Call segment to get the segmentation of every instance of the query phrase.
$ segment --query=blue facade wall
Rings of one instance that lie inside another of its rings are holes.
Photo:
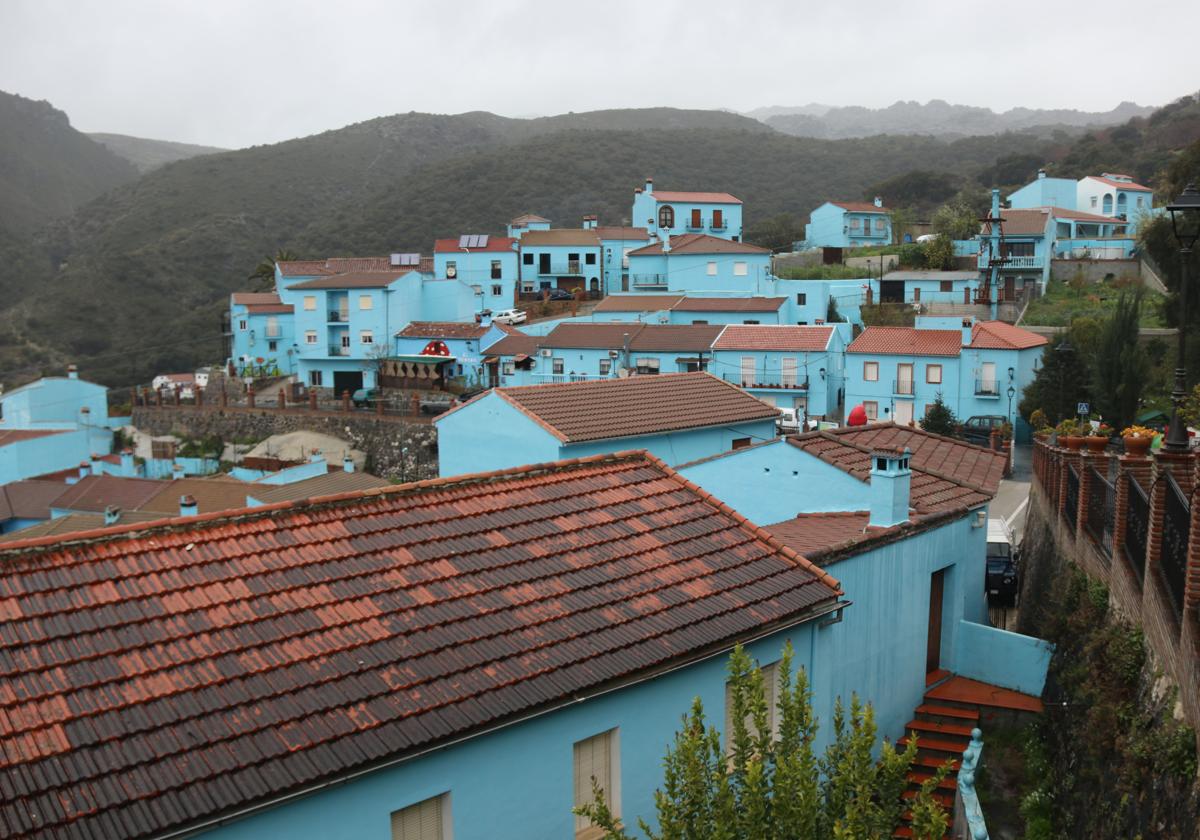
[[[564,245],[521,244],[519,274],[521,292],[533,292],[545,289],[582,287],[586,290],[601,291],[601,281],[603,269],[600,244],[598,239],[595,245],[578,244]],[[543,262],[543,258],[548,258],[548,267]]]
[[[674,225],[670,230],[671,234],[700,233],[740,242],[742,236],[743,216],[741,203],[726,203],[683,201],[660,202],[652,192],[644,191],[635,194],[632,206],[631,224],[638,227],[646,227],[651,234],[661,236],[664,232],[659,225],[661,210],[665,205],[673,209]],[[714,210],[721,210],[723,227],[714,226]],[[699,210],[701,223],[698,227],[692,224],[693,210]]]
[[[241,304],[231,304],[232,359],[240,375],[250,375],[248,368],[260,368],[277,369],[281,375],[292,375],[296,370],[299,352],[295,332],[295,316],[291,313],[277,313],[273,314],[249,313],[246,306]]]
[[[628,252],[648,244],[652,241],[648,238],[641,240],[615,240],[601,238],[601,244],[604,291],[605,295],[631,291],[629,280],[629,263]]]
[[[957,635],[959,640],[952,670],[958,675],[1039,697],[1042,693],[1053,648],[1051,644],[1043,640],[964,620],[960,625]]]
[[[103,438],[111,445],[111,433],[104,429],[99,440],[88,428],[66,429],[57,434],[23,440],[0,447],[0,484],[70,468],[88,460]],[[105,446],[101,452],[106,454],[109,447]]]
[[[890,217],[885,213],[871,213],[848,211],[830,202],[826,202],[810,213],[810,222],[806,225],[805,242],[809,247],[856,247],[891,244]]]
[[[497,310],[510,308],[516,305],[516,291],[518,280],[518,255],[516,250],[500,251],[467,250],[460,251],[438,251],[434,253],[434,274],[436,278],[449,279],[447,269],[450,263],[454,264],[456,281],[469,287],[479,287],[481,293],[477,296],[478,308]],[[431,318],[427,319],[415,317],[411,320],[442,320]]]
[[[1028,209],[1047,206],[1054,206],[1066,209],[1076,209],[1077,189],[1077,182],[1072,179],[1040,177],[1008,195],[1009,206],[1015,209]]]
[[[20,429],[35,428],[40,424],[62,425],[71,424],[107,425],[107,388],[81,379],[66,377],[44,377],[0,396],[0,429]],[[89,409],[85,415],[83,408]]]

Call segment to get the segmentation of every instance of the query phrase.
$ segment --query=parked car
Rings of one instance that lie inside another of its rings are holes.
[[[777,421],[777,430],[782,434],[794,434],[799,433],[803,415],[794,408],[781,408],[779,411],[779,417]]]
[[[383,397],[382,390],[375,388],[360,388],[353,392],[351,399],[354,406],[359,408],[366,407],[371,407]]]
[[[968,442],[979,445],[988,446],[990,442],[990,437],[992,430],[1004,426],[1008,420],[1002,415],[981,415],[970,417],[959,426],[959,435]]]
[[[553,301],[557,301],[570,300],[574,299],[574,295],[570,291],[559,288],[549,289],[548,300]]]
[[[987,523],[986,571],[985,584],[989,599],[994,598],[1010,603],[1014,603],[1020,588],[1018,557],[1011,528],[1003,517],[989,517]]]
[[[455,397],[448,393],[430,393],[422,396],[419,401],[419,405],[420,411],[424,414],[436,415],[447,411],[455,405]]]
[[[519,309],[504,309],[496,312],[493,316],[492,321],[514,325],[524,323],[527,319],[527,313]]]

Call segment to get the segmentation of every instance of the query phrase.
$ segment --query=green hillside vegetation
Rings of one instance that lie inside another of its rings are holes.
[[[101,133],[90,133],[86,135],[134,165],[141,174],[170,163],[202,155],[218,153],[228,150],[215,147],[135,137],[121,134]]]
[[[20,234],[27,234],[54,218],[67,215],[107,190],[135,179],[138,173],[130,163],[71,127],[67,115],[45,102],[32,100],[0,91],[0,228]]]

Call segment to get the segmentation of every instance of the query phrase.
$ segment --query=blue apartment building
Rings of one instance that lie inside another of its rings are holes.
[[[296,372],[299,352],[294,330],[294,313],[292,305],[283,302],[277,293],[234,292],[231,296],[230,308],[231,356],[235,370],[239,376],[253,375],[255,371],[278,371],[278,375],[290,375]]]
[[[521,234],[519,242],[520,264],[519,270],[520,292],[527,294],[535,294],[549,289],[581,290],[598,297],[602,289],[603,265],[601,259],[601,240],[596,229],[547,228],[530,230]]]
[[[1004,415],[1022,435],[1024,431],[1016,408],[1027,385],[1032,381],[1047,339],[1029,331],[998,321],[978,322],[970,319],[919,317],[916,327],[868,327],[848,345],[845,356],[846,406],[863,405],[870,420],[889,420],[903,426],[920,420],[939,395],[960,420],[979,415]]]
[[[519,281],[517,239],[476,234],[436,240],[433,257],[434,277],[440,280],[457,281],[468,286],[478,302],[477,311],[491,310],[495,311],[515,307],[517,299],[516,292]]]
[[[811,248],[829,247],[846,248],[892,244],[892,236],[890,216],[879,197],[873,203],[842,201],[827,201],[811,212],[809,222],[806,226],[805,245]]]
[[[843,365],[845,345],[842,333],[832,326],[763,326],[727,325],[712,343],[712,358],[707,370],[728,382],[732,382],[767,403],[782,408],[795,409],[802,419],[840,419],[844,383]]]
[[[691,234],[703,234],[736,242],[742,239],[742,201],[729,193],[715,192],[655,191],[652,178],[647,178],[643,187],[635,189],[631,213],[632,225],[645,228],[651,238],[662,239],[672,235]]]
[[[676,291],[696,296],[738,293],[747,295],[768,294],[773,284],[770,249],[700,233],[690,233],[669,237],[629,252],[631,291],[657,293]]]
[[[604,291],[606,295],[626,292],[630,292],[629,271],[629,255],[631,251],[651,243],[652,240],[646,227],[599,226],[594,216],[585,219],[585,228],[590,227],[599,236],[602,250],[602,263]]]

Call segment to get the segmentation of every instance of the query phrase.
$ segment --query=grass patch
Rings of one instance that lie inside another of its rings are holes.
[[[1028,325],[1047,326],[1067,326],[1076,318],[1106,319],[1111,315],[1122,289],[1137,284],[1136,280],[1117,279],[1098,283],[1052,281],[1048,284],[1045,294],[1031,303],[1025,313],[1023,323]],[[1147,288],[1142,308],[1140,325],[1144,327],[1163,327],[1162,309],[1165,297],[1157,291]]]
[[[775,274],[784,279],[808,280],[831,279],[867,279],[870,275],[869,269],[862,267],[853,267],[838,264],[834,265],[817,265],[780,267]]]

